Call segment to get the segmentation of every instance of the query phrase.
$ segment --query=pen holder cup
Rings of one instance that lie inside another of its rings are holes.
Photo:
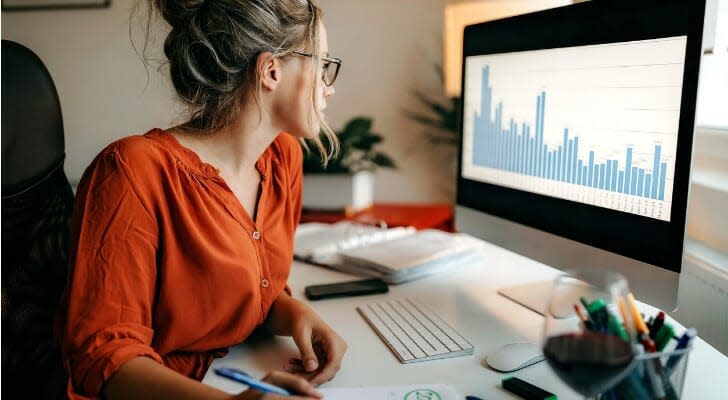
[[[681,399],[688,359],[692,346],[678,350],[641,354],[635,357],[632,368],[628,374],[610,389],[602,393],[597,399],[603,400],[620,399],[649,400],[676,400]]]

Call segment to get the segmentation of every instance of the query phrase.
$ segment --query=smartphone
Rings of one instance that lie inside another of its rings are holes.
[[[356,296],[388,292],[388,287],[385,282],[378,278],[368,279],[328,284],[314,285],[305,287],[305,293],[308,299],[313,300],[317,300],[329,298]]]

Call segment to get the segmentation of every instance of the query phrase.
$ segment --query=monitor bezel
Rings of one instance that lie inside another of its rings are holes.
[[[697,92],[705,1],[662,1],[632,2],[593,1],[467,26],[464,31],[462,69],[462,94],[466,86],[465,59],[470,56],[653,39],[686,35],[687,39],[672,199],[670,222],[468,179],[462,175],[463,156],[462,152],[464,107],[460,107],[458,125],[460,134],[458,155],[457,204],[601,249],[675,272],[681,272],[688,196]],[[594,230],[589,226],[601,226]]]

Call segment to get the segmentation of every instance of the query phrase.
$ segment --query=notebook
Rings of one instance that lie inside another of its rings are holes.
[[[418,231],[411,227],[399,227],[387,229],[349,222],[341,222],[334,224],[307,223],[300,225],[296,235],[294,253],[297,259],[361,276],[378,277],[391,284],[397,284],[420,278],[438,272],[443,271],[469,261],[473,258],[475,248],[481,244],[475,239],[465,235],[454,234],[432,229]]]
[[[461,398],[452,386],[441,384],[428,384],[426,385],[391,386],[349,388],[329,388],[319,389],[326,400],[418,400],[422,399],[433,400],[458,400]]]

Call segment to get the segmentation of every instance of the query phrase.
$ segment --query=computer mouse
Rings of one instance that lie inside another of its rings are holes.
[[[497,349],[486,356],[486,363],[492,368],[501,372],[508,372],[515,371],[539,362],[544,359],[541,347],[533,343],[527,343],[513,343],[507,344]]]

